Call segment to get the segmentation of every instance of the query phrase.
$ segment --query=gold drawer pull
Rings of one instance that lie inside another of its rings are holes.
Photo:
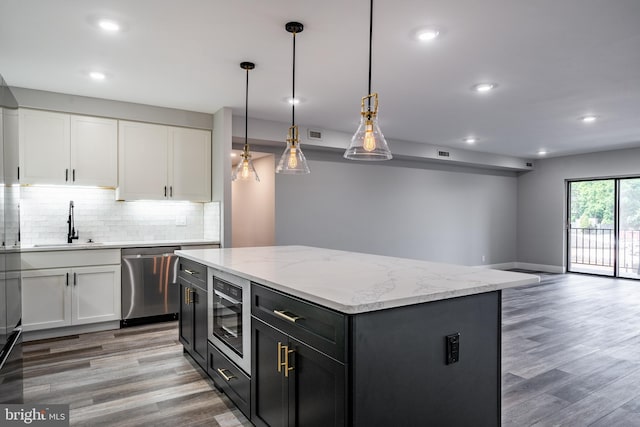
[[[295,368],[289,366],[289,355],[293,353],[295,350],[290,350],[288,346],[284,345],[280,342],[278,342],[278,372],[281,373],[284,367],[284,376],[287,377],[289,372]],[[284,362],[282,359],[283,351],[284,349]]]
[[[288,312],[284,310],[273,310],[274,314],[275,314],[280,317],[293,323],[295,323],[299,320],[303,319],[303,317],[298,316],[290,312]]]
[[[187,305],[188,305],[194,302],[194,301],[191,295],[192,291],[190,288],[186,288],[184,289],[185,293],[184,298],[186,306]]]
[[[229,382],[232,379],[237,378],[233,375],[226,375],[225,373],[226,369],[222,369],[218,368],[217,371],[225,380],[225,381]]]
[[[278,342],[278,345],[277,370],[279,373],[282,372],[281,369],[283,365],[282,360],[282,349],[287,347],[285,346],[283,346],[281,342]]]

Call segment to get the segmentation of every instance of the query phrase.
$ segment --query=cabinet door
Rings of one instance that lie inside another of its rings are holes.
[[[179,340],[184,346],[185,350],[190,351],[193,347],[193,338],[194,334],[193,325],[194,321],[193,312],[193,305],[189,303],[192,285],[180,277],[178,277],[178,281],[180,289],[180,301],[179,324]]]
[[[289,426],[325,427],[345,425],[346,370],[343,364],[316,350],[294,339],[290,339],[290,348],[295,351],[290,358],[290,365],[294,368],[289,374]]]
[[[194,358],[206,371],[206,365],[208,349],[207,345],[208,339],[207,296],[207,292],[200,288],[194,286],[192,296],[192,304],[194,312],[194,322],[193,326],[194,330],[193,353]]]
[[[22,271],[22,318],[25,331],[30,331],[71,325],[71,302],[70,269],[46,269],[42,270]]]
[[[115,197],[119,200],[164,199],[168,196],[168,128],[164,126],[143,123],[119,121],[119,143],[118,160],[119,167],[118,186]]]
[[[171,153],[170,158],[169,174],[170,198],[177,200],[202,201],[211,201],[211,132],[203,130],[169,127],[171,145],[170,146]]]
[[[19,148],[20,180],[21,184],[67,184],[70,177],[69,163],[70,143],[70,115],[51,112],[21,109],[19,113]]]
[[[117,157],[118,125],[117,120],[82,116],[71,115],[71,147],[70,151],[71,173],[71,183],[79,185],[85,185],[111,187],[117,187]]]
[[[289,425],[288,404],[289,394],[287,377],[285,377],[284,372],[278,370],[278,362],[282,360],[282,350],[279,358],[278,349],[278,344],[287,345],[288,339],[286,335],[258,320],[252,318],[252,370],[251,391],[252,408],[251,421],[258,426],[280,427]]]
[[[109,265],[107,266],[85,267],[73,268],[71,276],[73,301],[72,310],[72,324],[76,325],[115,320],[119,320],[121,316],[121,308],[120,266]]]

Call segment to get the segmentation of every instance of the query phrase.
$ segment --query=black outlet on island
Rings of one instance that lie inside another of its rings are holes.
[[[446,363],[447,365],[455,363],[459,361],[460,353],[460,333],[456,333],[445,336],[446,346]]]

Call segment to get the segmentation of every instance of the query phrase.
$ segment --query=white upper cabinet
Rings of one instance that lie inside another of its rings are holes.
[[[211,201],[211,132],[196,129],[178,128],[170,128],[170,147],[171,151],[169,169],[170,198],[177,200],[206,201]]]
[[[20,109],[19,116],[19,148],[20,182],[26,184],[69,184],[70,154],[70,116],[67,114]]]
[[[118,125],[116,120],[93,117],[71,115],[71,135],[70,158],[72,174],[71,179],[73,184],[112,187],[117,187],[117,149]]]
[[[119,186],[116,192],[117,200],[163,199],[202,202],[211,201],[211,135],[210,131],[125,121],[119,121]]]
[[[72,115],[54,112],[20,109],[19,118],[19,148],[20,180],[21,184],[58,184],[115,187],[117,183],[117,120]]]
[[[119,121],[119,185],[116,192],[116,199],[121,200],[137,200],[144,199],[151,200],[166,199],[168,192],[167,184],[168,166],[168,130],[166,126],[133,122]]]

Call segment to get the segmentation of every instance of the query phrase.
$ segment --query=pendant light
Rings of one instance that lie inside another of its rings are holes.
[[[372,93],[371,87],[372,63],[372,45],[373,23],[373,0],[370,0],[370,18],[369,51],[368,95],[362,98],[361,105],[361,119],[359,127],[353,136],[350,144],[344,154],[344,158],[352,160],[374,161],[387,160],[392,159],[392,155],[385,139],[378,125],[378,93]]]
[[[249,149],[248,140],[248,96],[249,74],[249,70],[255,69],[255,64],[251,62],[241,62],[240,67],[246,71],[246,80],[245,103],[245,138],[243,151],[241,154],[241,160],[233,171],[232,178],[233,181],[239,180],[248,181],[255,179],[258,183],[260,180],[253,163]]]
[[[280,160],[276,169],[276,173],[287,174],[306,174],[310,173],[305,157],[300,148],[298,126],[295,125],[295,44],[296,34],[303,31],[303,25],[298,22],[288,22],[285,26],[286,31],[292,34],[293,44],[292,89],[292,123],[288,130],[288,134],[286,140],[287,146]]]

